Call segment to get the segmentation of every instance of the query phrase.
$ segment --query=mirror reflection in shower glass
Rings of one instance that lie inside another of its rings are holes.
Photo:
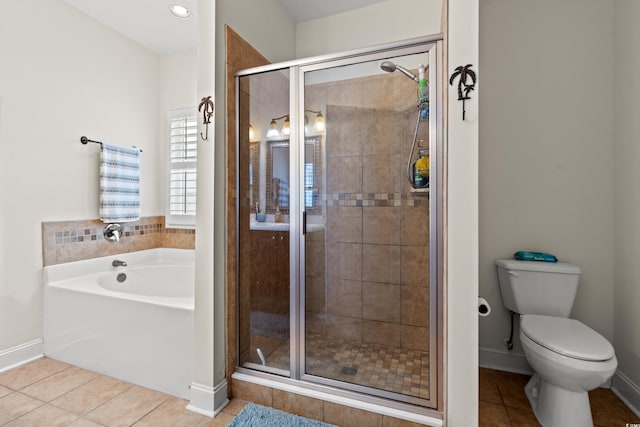
[[[284,189],[280,185],[278,198],[274,199],[269,193],[273,188],[268,175],[274,169],[267,162],[274,138],[267,136],[272,119],[285,116],[289,113],[289,70],[278,70],[240,77],[239,82],[239,103],[238,124],[239,134],[238,155],[239,159],[238,180],[238,245],[239,249],[238,266],[238,327],[238,347],[239,366],[289,377],[290,300],[288,203]],[[288,181],[288,168],[277,171],[282,182]],[[279,133],[284,119],[275,120]]]

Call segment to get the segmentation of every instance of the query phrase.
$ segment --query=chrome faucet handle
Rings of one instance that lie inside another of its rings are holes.
[[[103,231],[103,234],[106,240],[114,242],[118,242],[122,235],[122,228],[120,224],[114,223],[106,225]]]
[[[127,262],[120,260],[113,260],[112,262],[112,266],[115,267],[125,267],[127,266]]]

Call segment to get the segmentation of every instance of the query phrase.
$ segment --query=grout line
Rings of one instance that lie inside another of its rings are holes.
[[[23,390],[28,387],[35,384],[47,379],[59,373],[63,372],[71,367],[71,365],[66,364],[67,366],[61,370],[52,373],[46,376],[33,381],[27,384],[20,388],[15,389],[10,386],[4,385],[4,387],[5,387],[16,392]],[[23,366],[27,366],[29,364],[24,364],[26,365],[20,365],[22,366],[16,368],[14,369],[18,369]],[[20,393],[29,397],[36,398],[31,396],[30,396],[24,393]],[[41,400],[39,399],[35,398],[38,400]],[[37,359],[40,360],[42,359]],[[49,359],[52,360],[54,359]],[[7,372],[9,371],[4,371]]]
[[[39,399],[25,394],[15,390],[13,394],[19,394],[25,397],[41,402],[41,404],[36,407],[35,407],[21,415],[10,420],[3,424],[1,425],[5,425],[8,424],[25,416],[37,409],[45,405],[46,405],[46,403]],[[9,395],[3,396],[4,397],[9,396],[12,394],[7,394]]]
[[[132,423],[131,426],[134,426],[148,415],[153,412],[166,402],[168,401],[170,397],[169,396],[165,394],[165,399],[161,401],[158,405],[155,406],[146,413]]]
[[[121,381],[129,385],[129,387],[117,394],[111,398],[92,409],[88,412],[85,414],[81,416],[84,418],[88,416],[88,415],[109,402],[128,391],[134,386],[134,384],[120,380],[116,378],[111,377],[107,375],[100,374],[100,376],[102,376],[115,379],[119,381]],[[97,424],[100,424],[97,422],[87,418],[87,420],[88,420]],[[93,381],[98,379],[100,377],[96,377]]]

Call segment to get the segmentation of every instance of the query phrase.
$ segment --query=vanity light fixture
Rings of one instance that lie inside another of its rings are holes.
[[[252,124],[250,124],[249,129],[249,140],[250,142],[255,140],[255,132],[252,126]]]
[[[268,132],[266,133],[267,138],[276,138],[282,136],[289,136],[291,131],[290,126],[290,117],[288,114],[280,117],[273,118],[270,123]],[[304,111],[316,114],[316,117],[314,123],[313,130],[317,132],[322,132],[325,128],[325,119],[321,111],[309,110],[308,109]],[[284,119],[281,131],[278,129],[278,125],[277,121],[283,119]],[[308,119],[306,115],[304,116],[305,132],[307,129]]]
[[[322,132],[325,128],[325,119],[321,111],[317,111],[313,110],[305,109],[305,112],[315,113],[316,117],[314,121],[313,130],[317,132]],[[308,119],[305,113],[305,131],[308,131]]]
[[[190,13],[189,9],[184,6],[177,4],[171,4],[169,8],[172,14],[177,17],[180,18],[189,18],[191,15],[191,11]]]
[[[267,138],[276,138],[282,135],[290,135],[290,126],[289,115],[287,114],[280,117],[273,118],[270,123],[268,132],[266,133]],[[281,132],[278,128],[278,124],[277,121],[285,118]]]
[[[324,131],[325,129],[325,119],[321,111],[306,110],[304,110],[309,112],[316,113],[316,117],[314,123],[314,130],[318,132]]]
[[[278,129],[278,125],[276,121],[276,119],[272,119],[269,126],[269,130],[267,132],[266,137],[269,138],[273,138],[278,137],[280,133]]]

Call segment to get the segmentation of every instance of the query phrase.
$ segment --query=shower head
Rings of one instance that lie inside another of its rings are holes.
[[[408,77],[417,82],[419,82],[419,81],[418,77],[413,74],[408,70],[405,68],[390,61],[385,61],[380,64],[380,68],[384,71],[387,72],[392,72],[399,71]]]

